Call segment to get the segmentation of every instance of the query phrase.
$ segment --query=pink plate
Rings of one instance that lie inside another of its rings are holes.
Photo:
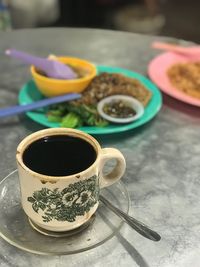
[[[179,90],[172,86],[168,78],[167,73],[167,69],[172,65],[176,63],[182,63],[189,62],[200,61],[200,58],[194,57],[188,57],[170,52],[168,52],[160,55],[154,58],[150,63],[148,67],[148,72],[149,76],[154,83],[165,93],[177,99],[189,104],[200,107],[200,99],[195,98],[188,95]]]

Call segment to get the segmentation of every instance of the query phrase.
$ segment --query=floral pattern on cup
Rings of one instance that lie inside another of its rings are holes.
[[[82,216],[86,213],[98,202],[99,194],[99,178],[95,175],[90,178],[85,180],[84,180],[71,184],[67,187],[60,191],[58,188],[52,190],[48,188],[43,188],[38,191],[34,191],[33,195],[28,197],[27,199],[32,205],[32,209],[37,213],[42,214],[43,222],[49,222],[53,220],[62,221],[74,222],[77,216]]]

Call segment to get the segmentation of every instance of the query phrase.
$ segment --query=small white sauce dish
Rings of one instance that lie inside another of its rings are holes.
[[[136,99],[130,96],[124,95],[112,95],[101,100],[97,105],[97,109],[100,116],[108,121],[116,123],[130,123],[138,119],[142,116],[144,112],[144,108],[142,104]],[[127,106],[131,107],[136,113],[136,114],[130,117],[124,118],[119,118],[111,116],[105,113],[103,109],[104,109],[104,106],[117,100],[123,101],[125,102]]]

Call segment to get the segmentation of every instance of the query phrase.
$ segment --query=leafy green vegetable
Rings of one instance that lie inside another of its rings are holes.
[[[108,123],[108,122],[102,118],[100,116],[95,106],[79,105],[81,106],[69,105],[68,109],[71,111],[77,113],[75,114],[79,114],[83,121],[85,125],[94,126],[104,127],[109,124]]]
[[[69,113],[65,116],[63,118],[61,123],[61,127],[72,128],[80,127],[82,123],[80,116],[75,113],[71,112]]]
[[[80,127],[83,125],[93,126],[104,127],[108,125],[108,122],[99,116],[96,106],[89,106],[82,104],[83,105],[78,105],[70,103],[61,103],[63,104],[58,104],[51,107],[47,113],[48,120],[52,122],[61,122],[61,127],[74,128]]]
[[[55,105],[51,107],[51,108],[47,113],[47,117],[50,122],[61,122],[62,120],[63,115],[64,117],[65,112],[64,107],[60,105]]]
[[[51,122],[61,122],[62,118],[61,117],[49,114],[48,116],[48,120]]]

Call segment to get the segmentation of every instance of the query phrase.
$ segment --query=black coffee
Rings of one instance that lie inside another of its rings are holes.
[[[57,136],[50,136],[42,138],[34,142],[27,147],[23,154],[23,161],[26,166],[30,169],[38,173],[51,176],[65,176],[75,174],[80,172],[86,169],[93,164],[97,157],[96,152],[92,145],[86,141],[80,138],[61,135]]]

